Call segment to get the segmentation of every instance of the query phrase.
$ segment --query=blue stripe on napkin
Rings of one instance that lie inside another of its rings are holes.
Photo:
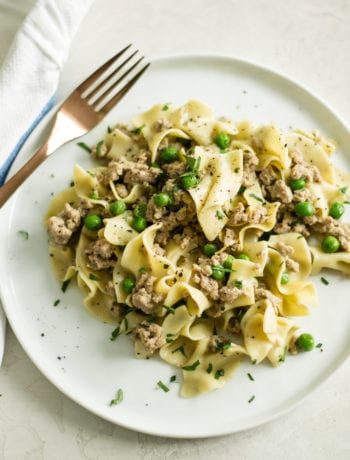
[[[22,135],[14,149],[8,157],[0,169],[0,185],[3,185],[5,181],[10,168],[27,139],[39,123],[43,118],[52,108],[55,104],[55,96],[53,96],[44,107],[27,131]]]

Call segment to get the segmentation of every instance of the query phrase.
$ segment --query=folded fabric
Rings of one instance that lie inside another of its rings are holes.
[[[93,0],[39,0],[24,21],[16,36],[0,71],[0,137],[1,141],[0,154],[0,186],[4,182],[12,164],[24,143],[35,127],[43,117],[55,104],[55,94],[60,76],[60,72],[66,59],[72,39]],[[2,357],[5,331],[4,322],[4,316],[0,313],[0,364]]]

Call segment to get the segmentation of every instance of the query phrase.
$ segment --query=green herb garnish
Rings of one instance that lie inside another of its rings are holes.
[[[251,193],[250,192],[249,196],[262,203],[264,203],[265,202],[263,198],[256,195],[257,194]]]
[[[123,400],[123,391],[122,389],[118,389],[118,391],[116,393],[116,397],[110,401],[110,406],[112,406],[120,404]]]
[[[118,326],[117,328],[113,330],[110,337],[110,341],[115,341],[120,334],[120,327]]]
[[[212,371],[213,367],[212,363],[209,363],[207,368],[206,371],[209,375]]]
[[[321,282],[325,285],[329,285],[329,282],[326,278],[322,277],[321,278]]]
[[[193,371],[200,365],[200,361],[198,360],[196,361],[192,364],[191,365],[183,366],[182,369],[188,371]]]
[[[89,275],[89,279],[93,280],[94,281],[100,281],[100,278],[99,278],[95,275],[91,273]]]
[[[254,381],[254,380],[253,376],[249,373],[247,373],[248,378],[252,381]]]
[[[56,299],[58,300],[55,300],[53,305],[56,306],[60,303],[60,299]]]
[[[61,288],[62,292],[66,292],[67,289],[70,282],[70,279],[63,281],[62,286],[61,284]]]
[[[77,145],[85,150],[89,153],[91,153],[92,150],[91,147],[89,147],[86,143],[82,142],[78,142]]]
[[[30,239],[29,238],[29,234],[28,232],[23,230],[19,230],[18,233],[18,234],[26,240]]]
[[[143,129],[146,125],[144,124],[136,128],[131,131],[134,135],[135,134],[139,135],[142,131]]]
[[[98,142],[96,146],[96,156],[99,157],[101,156],[101,150],[104,143],[104,140],[102,140]]]
[[[220,369],[216,371],[215,374],[215,379],[219,379],[224,376],[225,372],[224,369]]]
[[[252,395],[250,399],[249,398],[248,403],[250,403],[255,399],[255,395]]]
[[[169,392],[170,390],[162,381],[158,381],[157,384],[164,392]]]

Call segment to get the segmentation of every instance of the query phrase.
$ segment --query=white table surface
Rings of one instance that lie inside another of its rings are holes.
[[[101,63],[116,50],[131,41],[149,58],[161,55],[203,52],[224,54],[244,58],[279,70],[302,82],[327,101],[346,120],[350,120],[350,0],[344,0],[113,0],[96,0],[74,40],[61,80],[58,95],[63,98],[94,68],[90,56],[97,56]],[[180,440],[155,437],[130,431],[107,422],[81,408],[65,396],[40,373],[28,358],[8,327],[5,355],[0,374],[0,459],[136,459],[152,460],[161,459],[285,459],[350,459],[350,367],[348,362],[344,365],[295,409],[282,417],[250,431],[210,439],[192,440]],[[0,64],[5,56],[15,32],[35,0],[0,0]],[[39,142],[38,136],[34,136],[31,146]]]

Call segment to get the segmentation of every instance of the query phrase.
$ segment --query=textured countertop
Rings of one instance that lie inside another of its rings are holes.
[[[161,0],[96,0],[74,40],[61,80],[59,95],[63,97],[94,68],[91,56],[99,56],[100,63],[115,50],[132,41],[149,58],[159,55],[203,52],[230,55],[247,59],[283,72],[305,84],[325,100],[346,120],[350,120],[350,0],[216,0],[178,0],[173,2]],[[4,360],[0,373],[0,459],[132,459],[139,460],[172,459],[282,459],[350,459],[350,365],[346,363],[297,407],[287,414],[267,424],[245,432],[210,439],[192,440],[178,440],[155,437],[130,431],[107,422],[83,409],[64,395],[41,374],[27,357],[10,328],[8,328]],[[15,32],[34,0],[0,0],[0,64],[8,49]]]

